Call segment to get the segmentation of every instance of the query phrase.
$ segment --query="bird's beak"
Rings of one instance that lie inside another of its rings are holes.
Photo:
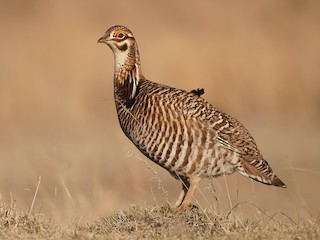
[[[102,37],[98,39],[98,43],[103,43],[107,44],[107,43],[109,40],[109,36],[107,35],[106,35],[102,36]]]

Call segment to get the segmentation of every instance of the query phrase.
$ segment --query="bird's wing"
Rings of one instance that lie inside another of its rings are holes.
[[[253,138],[244,126],[237,120],[213,107],[213,106],[204,99],[192,93],[162,85],[162,87],[156,86],[160,94],[151,95],[162,103],[158,105],[164,106],[167,108],[171,108],[177,115],[182,114],[189,128],[202,131],[206,136],[209,132],[211,139],[209,140],[213,142],[215,141],[219,143],[224,147],[241,155],[245,160],[250,161],[253,159],[258,159],[262,158]]]
[[[243,156],[243,159],[250,161],[253,159],[260,159],[261,157],[260,153],[253,138],[246,128],[237,120],[219,110],[215,108],[205,100],[196,96],[193,94],[188,93],[188,97],[192,97],[192,104],[181,104],[182,108],[180,110],[187,118],[192,119],[196,118],[196,120],[202,126],[202,131],[211,132],[212,140],[220,143],[224,147]],[[189,122],[192,126],[192,122],[196,122],[193,120]]]

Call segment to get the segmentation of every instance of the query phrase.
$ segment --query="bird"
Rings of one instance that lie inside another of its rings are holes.
[[[277,177],[268,163],[263,157],[258,148],[254,139],[247,129],[238,120],[216,108],[202,97],[203,89],[188,91],[176,88],[148,80],[142,73],[140,57],[137,42],[131,30],[124,26],[117,25],[108,29],[103,36],[99,38],[98,43],[104,43],[110,47],[114,56],[114,96],[116,111],[121,128],[126,136],[139,150],[145,156],[168,171],[174,177],[182,182],[182,190],[174,206],[174,211],[183,211],[191,204],[194,193],[201,179],[231,174],[237,172],[263,184],[286,188],[285,184]]]

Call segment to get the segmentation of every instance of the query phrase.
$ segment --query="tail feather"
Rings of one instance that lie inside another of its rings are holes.
[[[286,185],[276,176],[271,168],[268,163],[268,162],[262,159],[263,160],[255,160],[248,162],[250,161],[242,160],[241,159],[240,164],[237,168],[237,171],[241,174],[245,176],[253,179],[259,182],[269,185],[286,188]]]
[[[275,174],[272,181],[272,185],[279,187],[287,188],[286,187],[286,186]]]

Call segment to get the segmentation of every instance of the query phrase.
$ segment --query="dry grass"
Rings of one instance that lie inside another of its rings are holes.
[[[302,221],[297,223],[277,221],[275,216],[266,220],[254,221],[248,220],[240,221],[235,219],[232,212],[225,214],[219,214],[206,210],[200,210],[198,207],[192,206],[182,213],[173,213],[169,206],[143,208],[132,206],[126,211],[119,212],[89,223],[85,225],[75,224],[67,227],[63,227],[48,220],[40,214],[27,214],[17,210],[16,206],[9,206],[2,203],[0,206],[0,238],[5,239],[300,239],[306,239],[308,240],[320,238],[320,219],[311,221]]]
[[[86,228],[88,230],[96,233],[98,235],[105,234],[111,238],[138,239],[231,239],[318,239],[320,236],[319,222],[283,223],[274,219],[266,221],[254,221],[248,220],[240,221],[235,219],[232,212],[225,214],[219,214],[206,210],[200,210],[198,207],[192,206],[183,213],[172,213],[170,207],[162,207],[146,208],[132,207],[127,211],[118,213],[104,218]]]
[[[3,239],[62,239],[67,235],[65,230],[60,226],[49,221],[43,216],[40,214],[31,214],[25,213],[19,209],[18,210],[15,204],[10,206],[1,202],[0,207],[0,238]]]

